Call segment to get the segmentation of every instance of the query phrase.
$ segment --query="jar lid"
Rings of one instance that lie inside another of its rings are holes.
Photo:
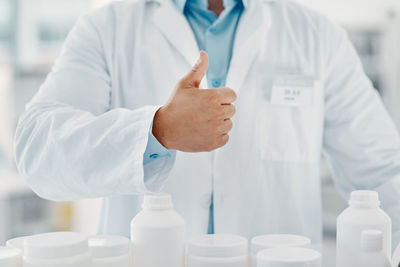
[[[24,251],[24,241],[27,237],[25,236],[23,237],[19,237],[11,239],[6,242],[6,246],[10,248],[13,248],[18,249],[22,251]]]
[[[26,238],[24,244],[24,252],[26,257],[29,257],[43,259],[50,259],[70,257],[83,254],[88,252],[88,241],[87,237],[83,234],[72,232],[58,232],[54,233],[50,233],[42,234],[31,236]]]
[[[196,238],[190,241],[189,246],[189,254],[194,256],[205,257],[235,257],[245,255],[247,255],[248,251],[248,240],[243,237],[235,235],[223,234],[215,234],[211,235],[203,235]]]
[[[130,241],[128,238],[117,236],[111,236],[100,235],[96,236],[89,237],[89,247],[92,254],[93,258],[101,258],[116,257],[127,254],[129,253],[130,245]]]
[[[4,247],[0,247],[0,266],[15,267],[21,267],[22,265],[22,254],[21,250],[13,248]]]
[[[263,235],[254,237],[251,241],[251,250],[253,253],[257,253],[261,250],[269,248],[282,247],[300,247],[309,248],[311,244],[311,240],[307,237],[296,235],[289,235],[273,234],[271,235]]]
[[[279,248],[272,248],[263,250],[257,254],[257,266],[264,267],[279,267],[294,266],[298,267],[302,266],[306,267],[319,267],[321,263],[321,254],[314,250],[305,248],[289,247],[281,247]]]

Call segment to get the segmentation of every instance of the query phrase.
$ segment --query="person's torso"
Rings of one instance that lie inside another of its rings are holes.
[[[250,0],[250,6],[241,16],[226,84],[238,92],[237,112],[233,120],[234,125],[227,145],[211,153],[189,153],[177,152],[176,161],[164,190],[172,194],[177,211],[183,215],[187,223],[189,237],[207,232],[210,195],[214,191],[215,232],[240,234],[249,238],[258,234],[277,233],[301,234],[311,237],[314,242],[321,242],[321,209],[319,169],[323,130],[324,105],[322,56],[317,28],[318,16],[290,2],[277,1]],[[167,0],[161,2],[140,0],[131,2],[120,2],[103,10],[111,21],[110,29],[103,30],[105,55],[112,81],[111,108],[123,107],[133,109],[148,105],[162,105],[167,101],[178,80],[189,71],[198,54],[195,38],[184,16]],[[129,235],[129,221],[140,209],[140,196],[122,196],[105,199],[100,232]],[[204,80],[201,87],[206,88],[207,84]]]

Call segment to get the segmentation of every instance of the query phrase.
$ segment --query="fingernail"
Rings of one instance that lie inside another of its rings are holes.
[[[195,64],[195,66],[199,66],[202,62],[201,54]]]

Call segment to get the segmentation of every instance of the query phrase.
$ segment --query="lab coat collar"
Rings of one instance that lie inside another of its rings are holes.
[[[179,11],[183,13],[184,11],[185,6],[187,2],[192,0],[173,0],[173,1],[177,7]],[[246,8],[248,5],[248,1],[250,0],[223,0],[225,8],[228,5],[232,4],[228,2],[235,2],[239,1],[243,3],[244,8]],[[203,1],[209,1],[207,0],[200,0]]]
[[[227,76],[226,85],[234,90],[238,93],[252,65],[255,61],[257,55],[265,49],[268,33],[270,29],[272,21],[271,14],[271,2],[276,2],[273,0],[251,0],[249,3],[249,7],[244,11],[240,20],[236,34],[229,71]]]
[[[236,34],[232,57],[226,83],[228,87],[232,88],[238,92],[257,54],[265,43],[265,39],[269,30],[271,22],[270,9],[269,2],[273,2],[276,0],[250,0],[240,19]],[[158,2],[160,5],[154,14],[152,19],[156,26],[166,38],[186,60],[191,67],[197,61],[199,50],[194,34],[188,22],[183,14],[176,7],[172,0],[146,0],[149,2]],[[202,79],[201,88],[207,88],[207,79]]]
[[[193,32],[188,22],[185,17],[176,7],[172,0],[146,0],[149,2],[158,2],[160,5],[154,13],[152,19],[154,23],[158,29],[165,37],[177,51],[177,52],[181,54],[190,65],[193,66],[197,60],[199,53],[199,49]]]

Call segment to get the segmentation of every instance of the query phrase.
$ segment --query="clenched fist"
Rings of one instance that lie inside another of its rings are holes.
[[[228,142],[229,138],[228,134],[232,128],[232,123],[231,119],[235,113],[235,108],[232,103],[236,100],[236,94],[232,89],[224,88],[201,90],[199,86],[208,69],[208,54],[201,50],[199,60],[189,73],[179,81],[174,92],[166,105],[160,108],[155,115],[153,123],[153,134],[162,145],[167,148],[187,152],[200,152],[211,151],[223,146]]]

